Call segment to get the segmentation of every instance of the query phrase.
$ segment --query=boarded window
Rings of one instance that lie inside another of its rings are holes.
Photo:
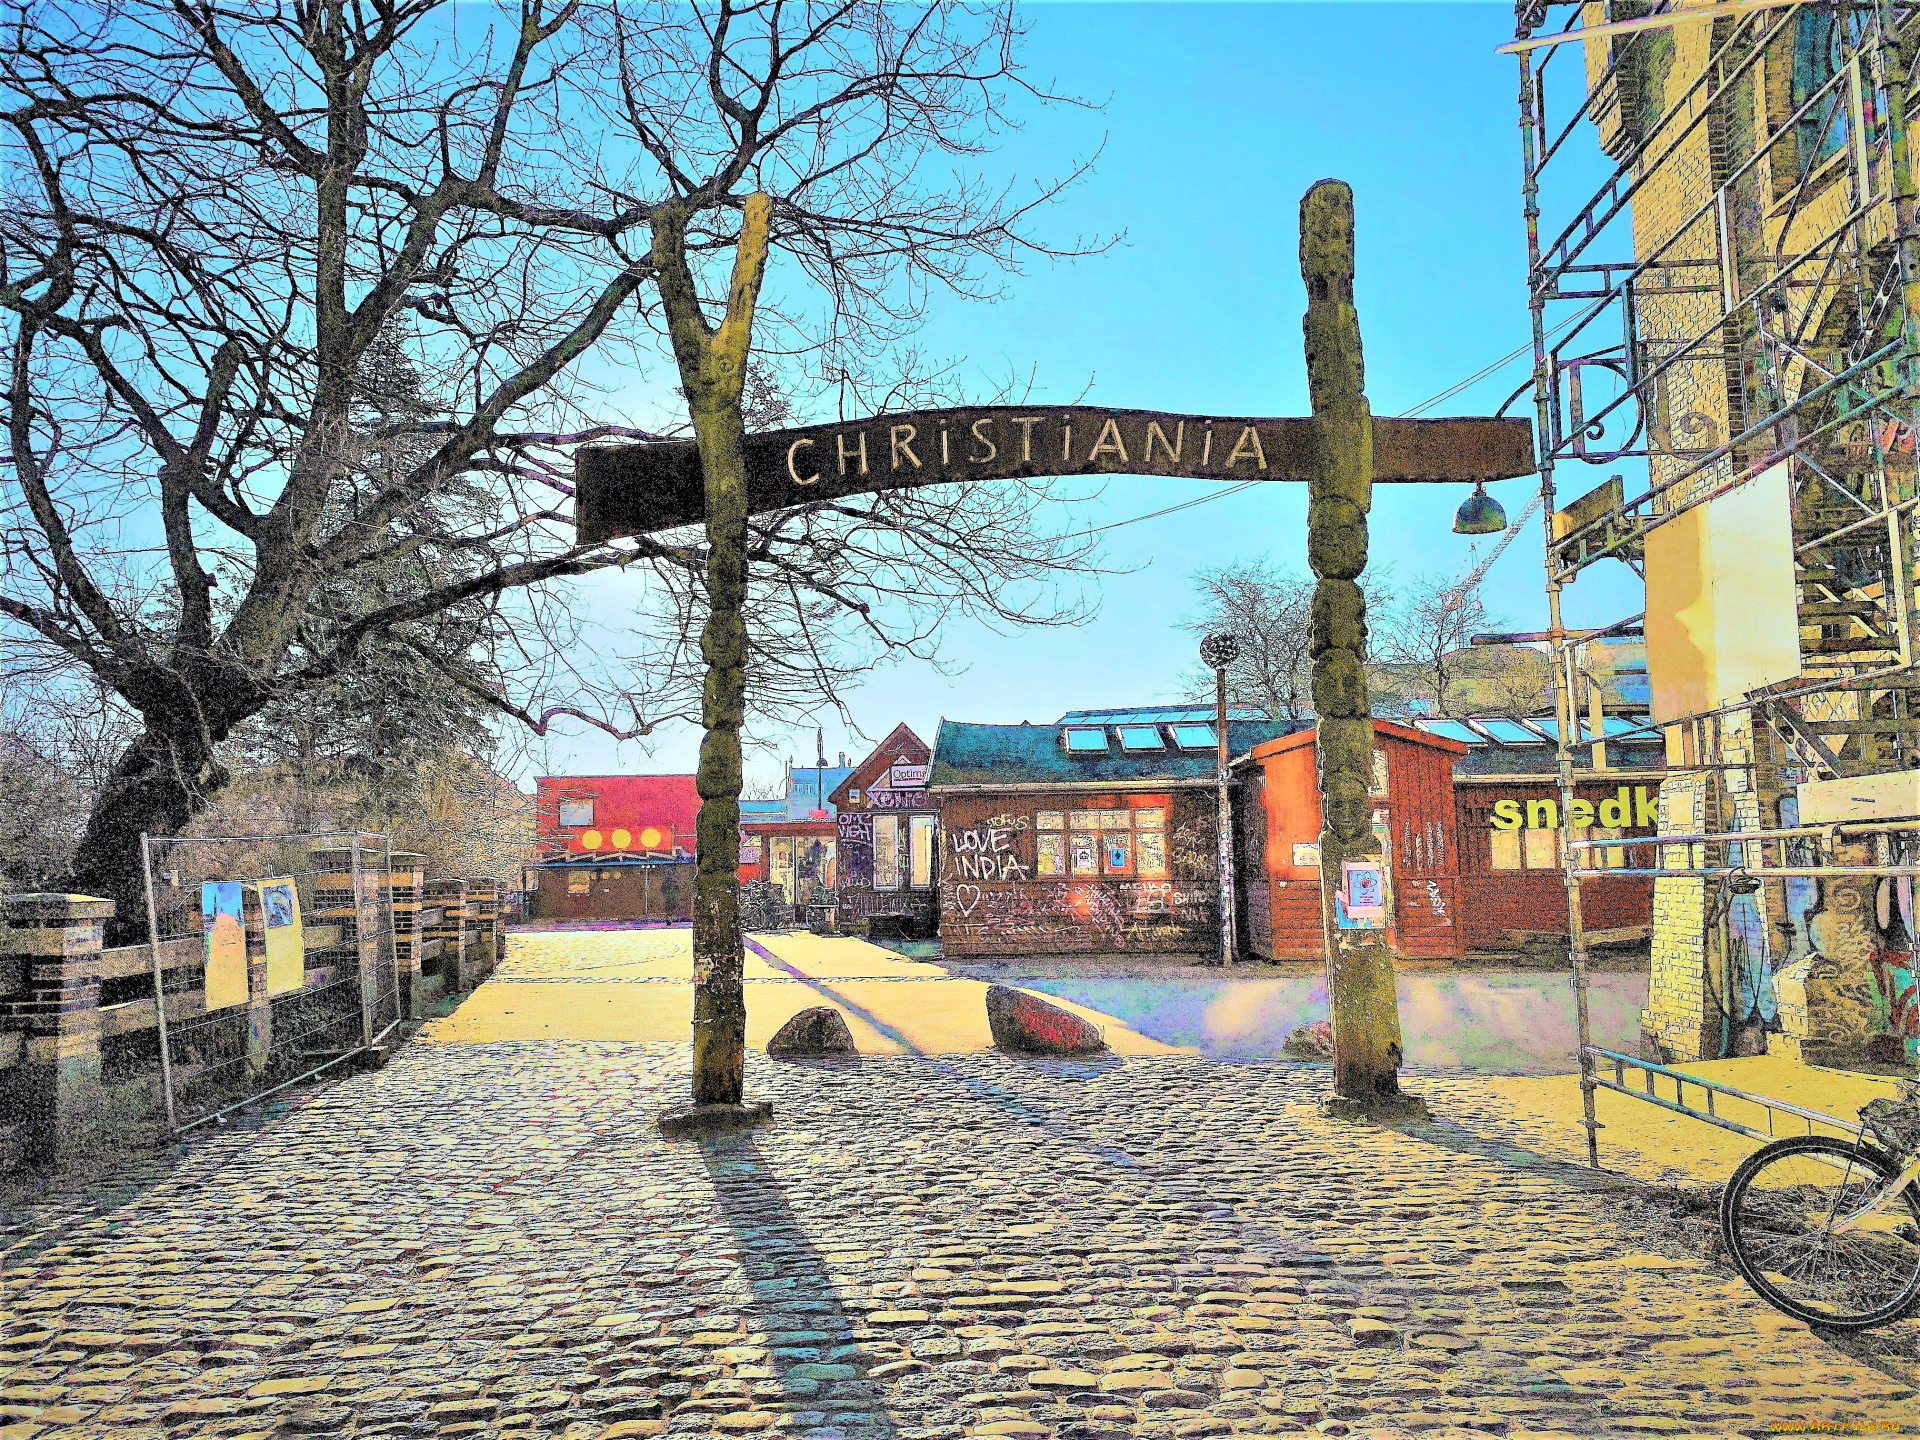
[[[900,818],[896,816],[880,816],[875,819],[873,837],[874,863],[874,889],[890,891],[901,888],[900,861]]]
[[[1036,828],[1040,830],[1060,830],[1065,828],[1064,818],[1064,812],[1042,810],[1036,813]]]
[[[1524,853],[1526,869],[1534,870],[1550,870],[1560,868],[1559,830],[1543,828],[1529,828],[1520,832],[1524,837]]]
[[[1494,870],[1517,870],[1521,868],[1521,832],[1517,830],[1494,830],[1489,832],[1491,857],[1490,868]]]
[[[916,889],[930,888],[932,882],[934,844],[936,817],[929,815],[916,815],[909,818],[910,854],[909,886]]]
[[[1104,873],[1111,875],[1127,875],[1132,873],[1133,833],[1129,830],[1112,829],[1102,836],[1103,862]]]

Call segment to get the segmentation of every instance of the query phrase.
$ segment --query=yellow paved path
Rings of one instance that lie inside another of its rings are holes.
[[[512,935],[505,964],[451,1015],[426,1025],[419,1038],[426,1043],[472,1044],[506,1040],[686,1041],[691,1031],[691,930],[549,932]],[[984,1005],[987,983],[953,977],[936,965],[911,960],[858,939],[795,934],[752,936],[779,964],[751,952],[746,957],[747,1044],[760,1049],[788,1018],[810,1006],[833,1005],[845,1014],[858,1051],[864,1054],[965,1054],[993,1048]],[[1123,1056],[1190,1053],[1149,1038],[1101,1012],[1047,995],[1044,999],[1099,1024],[1112,1051]]]

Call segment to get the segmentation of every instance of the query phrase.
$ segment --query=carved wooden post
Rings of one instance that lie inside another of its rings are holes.
[[[694,989],[692,1101],[696,1110],[718,1107],[748,1121],[768,1112],[765,1106],[742,1112],[746,1016],[742,981],[744,953],[739,917],[738,853],[747,638],[743,609],[747,592],[748,497],[742,397],[754,312],[769,246],[772,201],[763,193],[746,197],[723,320],[717,328],[707,322],[687,257],[687,211],[667,206],[654,219],[652,257],[669,334],[692,420],[703,477],[708,612],[700,643],[706,667],[702,720],[704,731],[695,780],[699,797],[693,945]],[[662,1129],[675,1133],[687,1124],[729,1123],[727,1117],[710,1115],[704,1121],[665,1116]]]
[[[1400,1092],[1397,1074],[1402,1052],[1394,968],[1384,929],[1347,928],[1338,922],[1336,893],[1343,883],[1343,862],[1380,856],[1370,802],[1374,732],[1365,667],[1367,616],[1358,580],[1366,564],[1373,467],[1373,425],[1366,397],[1359,324],[1353,300],[1354,224],[1352,192],[1344,182],[1323,179],[1302,202],[1300,255],[1308,302],[1303,328],[1315,435],[1315,460],[1309,491],[1308,560],[1317,580],[1311,620],[1312,689],[1317,719],[1318,784],[1322,815],[1320,858],[1323,927],[1334,1051],[1334,1089],[1326,1104],[1330,1113],[1398,1118],[1425,1116],[1424,1104]]]

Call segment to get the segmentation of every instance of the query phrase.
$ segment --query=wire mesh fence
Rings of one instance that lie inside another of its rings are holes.
[[[394,927],[391,846],[386,836],[349,832],[245,837],[142,837],[154,993],[158,999],[155,1028],[103,1039],[103,1069],[136,1068],[157,1047],[168,1120],[177,1129],[194,1125],[237,1103],[309,1076],[369,1046],[403,1017]]]

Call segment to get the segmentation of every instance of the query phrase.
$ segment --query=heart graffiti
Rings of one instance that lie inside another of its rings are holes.
[[[967,917],[978,905],[982,897],[982,889],[978,885],[968,884],[955,885],[953,892],[954,902],[962,917]]]

